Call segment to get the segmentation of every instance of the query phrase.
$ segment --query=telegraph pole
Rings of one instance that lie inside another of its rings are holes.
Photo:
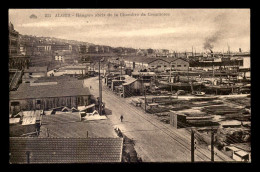
[[[142,75],[142,79],[143,91],[145,100],[144,105],[145,103],[145,114],[146,112],[146,101],[147,103],[146,96],[146,90],[144,84],[143,77]]]
[[[120,68],[121,66],[120,73],[120,81],[122,78],[122,61],[120,61]]]
[[[146,86],[144,89],[145,102],[145,114],[146,112],[146,101],[147,103],[146,96]]]
[[[192,48],[192,57],[194,57],[193,50],[193,45]]]
[[[171,75],[172,71],[171,73],[172,66],[172,62],[170,62],[170,79],[171,89],[171,94],[172,92],[172,88],[171,79]]]
[[[109,70],[110,64],[110,62],[108,62],[108,74],[110,74],[110,68]]]
[[[211,135],[211,161],[214,162],[214,132],[212,128]]]
[[[26,154],[27,159],[27,163],[30,164],[30,151],[27,151]]]
[[[191,130],[191,162],[194,162],[194,132],[195,131]]]
[[[100,72],[100,59],[99,61],[99,114],[102,115],[102,86]]]

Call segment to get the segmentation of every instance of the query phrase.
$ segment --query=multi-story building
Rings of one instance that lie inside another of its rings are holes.
[[[79,47],[79,52],[80,54],[84,54],[87,53],[88,49],[87,51],[87,46],[85,45],[79,45],[78,49]]]
[[[51,46],[49,45],[40,45],[42,46],[37,46],[37,51],[42,52],[40,53],[50,52],[51,50]]]
[[[64,56],[65,56],[64,52],[58,51],[56,51],[54,57],[55,61],[60,61],[64,62]]]
[[[15,29],[14,31],[14,27],[12,23],[10,21],[9,26],[9,56],[16,55],[20,54],[19,53],[19,31],[18,33]]]
[[[28,67],[29,63],[29,59],[30,60],[28,56],[21,55],[20,52],[20,46],[19,42],[20,35],[19,37],[19,32],[17,32],[14,28],[13,24],[10,21],[9,26],[9,69],[23,69],[27,67]]]
[[[91,45],[87,47],[87,53],[97,53],[98,48],[96,48],[96,46]]]
[[[69,44],[52,44],[51,47],[52,52],[53,51],[66,50],[72,51],[72,46]]]

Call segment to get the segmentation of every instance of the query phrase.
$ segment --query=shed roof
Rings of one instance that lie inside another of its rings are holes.
[[[129,76],[125,77],[125,81],[124,79],[125,83],[121,84],[124,86],[124,85],[128,85],[136,81],[138,79],[133,78]]]
[[[44,138],[14,137],[10,137],[10,149],[9,147],[10,154],[10,163],[15,164],[22,164],[27,163],[27,157],[26,152],[30,152],[30,163],[84,163],[107,162],[121,162],[122,149],[123,145],[123,138]]]
[[[86,65],[72,65],[70,66],[66,66],[61,68],[61,69],[68,70],[75,70],[86,69],[87,68]]]
[[[84,96],[91,95],[89,90],[88,88],[84,88],[83,85],[82,81],[65,81],[59,83],[55,85],[42,85],[32,86],[31,87],[29,83],[22,83],[19,87],[17,91],[10,91],[10,100],[16,99],[20,99],[39,98],[56,97],[60,97],[79,96]]]
[[[248,152],[251,152],[251,143],[248,142],[244,143],[236,143],[231,145],[237,148],[241,149]]]
[[[236,154],[240,156],[240,157],[244,157],[244,156],[248,155],[248,153],[242,150],[234,152]]]
[[[24,73],[28,73],[41,72],[47,72],[47,66],[42,66],[44,67],[29,67],[29,69],[25,69],[24,72]]]
[[[157,60],[162,60],[167,61],[165,59],[156,57],[152,57],[140,56],[136,56],[132,57],[125,57],[124,60],[132,61],[133,62],[137,62],[150,63]]]
[[[64,75],[65,76],[59,76],[45,77],[41,77],[36,79],[38,80],[34,81],[34,83],[47,82],[56,82],[60,83],[58,82],[69,81],[75,81],[79,80],[77,79],[76,78]]]
[[[169,63],[172,62],[173,62],[180,59],[181,60],[188,62],[189,61],[185,59],[178,57],[180,58],[170,58],[154,57],[138,56],[134,56],[136,57],[125,57],[124,60],[126,60],[134,62],[138,62],[149,63],[153,62],[157,60],[162,60]]]

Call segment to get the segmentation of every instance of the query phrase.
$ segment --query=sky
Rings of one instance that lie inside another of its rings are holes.
[[[114,47],[150,48],[157,49],[167,49],[175,51],[192,51],[192,46],[194,51],[199,52],[211,49],[214,51],[227,51],[229,45],[231,51],[236,51],[240,48],[244,51],[250,51],[250,9],[9,9],[9,21],[13,23],[15,29],[21,34],[38,36],[53,37],[71,40],[83,41],[100,45],[106,45]]]

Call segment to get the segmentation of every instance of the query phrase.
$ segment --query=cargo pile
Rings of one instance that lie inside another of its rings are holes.
[[[232,108],[228,106],[208,106],[210,107],[205,107],[201,110],[209,114],[222,115],[229,114],[238,113],[242,113],[244,112],[245,114],[245,109],[237,108]]]

